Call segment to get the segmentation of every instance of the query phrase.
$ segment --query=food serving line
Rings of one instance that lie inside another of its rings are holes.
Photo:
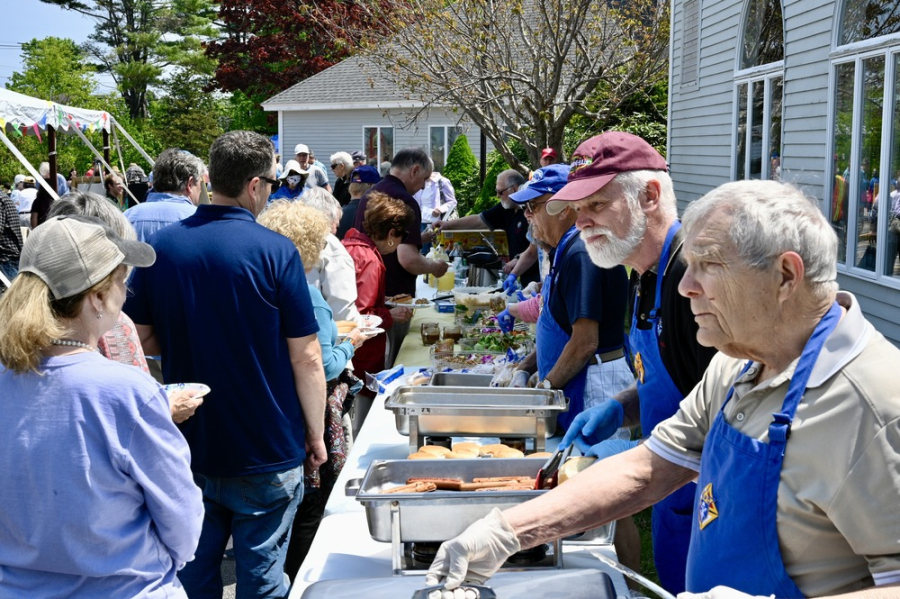
[[[424,321],[450,325],[456,320],[453,313],[439,313],[432,307],[417,309],[395,364],[405,364],[405,374],[392,382],[375,399],[330,496],[320,526],[306,558],[296,576],[289,599],[360,597],[409,598],[425,587],[425,562],[415,562],[416,545],[399,541],[416,540],[422,528],[432,525],[450,530],[452,538],[468,525],[466,518],[475,518],[491,509],[483,505],[507,506],[506,501],[519,502],[538,492],[528,491],[524,497],[512,497],[515,493],[464,493],[457,498],[451,493],[431,493],[424,503],[413,495],[379,495],[385,477],[415,475],[442,476],[454,476],[464,461],[467,475],[534,474],[545,460],[516,458],[494,458],[479,460],[406,460],[410,452],[410,438],[398,432],[398,415],[384,407],[394,391],[406,385],[409,374],[430,363],[429,350],[416,334]],[[527,596],[604,599],[629,596],[623,575],[599,561],[597,555],[615,560],[611,527],[602,527],[561,545],[551,546],[536,564],[498,573],[487,583],[501,599]],[[546,438],[546,451],[555,451],[560,436]],[[416,295],[429,298],[434,292],[426,286]],[[364,506],[355,496],[362,486],[361,498],[371,498]],[[480,443],[496,443],[498,439],[482,438]],[[433,591],[415,596],[433,597]]]

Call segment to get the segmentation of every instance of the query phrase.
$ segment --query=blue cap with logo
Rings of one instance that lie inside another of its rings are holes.
[[[363,183],[377,183],[382,179],[377,169],[372,166],[364,165],[355,168],[352,172],[350,178],[350,182]]]
[[[525,188],[510,195],[510,199],[519,204],[523,204],[534,199],[546,194],[554,194],[561,190],[567,183],[570,169],[569,165],[563,164],[553,164],[539,169],[534,172],[530,181],[527,183]]]

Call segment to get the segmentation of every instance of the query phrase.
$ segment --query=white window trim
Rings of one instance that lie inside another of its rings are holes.
[[[861,130],[862,118],[861,102],[856,102],[862,92],[862,62],[870,57],[885,56],[885,90],[893,90],[894,76],[893,62],[900,53],[900,34],[878,39],[879,44],[875,45],[862,42],[842,47],[839,52],[833,52],[829,64],[828,103],[826,137],[825,202],[824,211],[830,223],[835,174],[833,157],[835,149],[834,138],[836,65],[854,63],[854,78],[853,117],[850,165],[859,164],[861,136],[854,134]],[[844,263],[837,262],[837,271],[843,275],[895,289],[900,289],[900,278],[883,274],[886,245],[877,245],[876,263],[874,272],[855,266],[856,252],[851,250],[858,233],[857,207],[854,200],[853,206],[848,201],[847,234]],[[881,149],[881,161],[878,168],[880,174],[883,168],[887,163],[889,173],[891,129],[886,136],[882,130]],[[886,221],[891,210],[880,209],[878,214],[877,233],[887,232]],[[884,102],[882,117],[882,126],[890,127],[892,103]],[[858,187],[858,169],[851,169],[851,179],[847,187],[852,190]],[[892,38],[893,44],[882,43],[888,37]],[[860,50],[867,47],[865,52]]]
[[[381,130],[389,128],[392,129],[392,137],[396,129],[393,124],[388,125],[363,125],[361,130],[362,142],[362,147],[366,149],[366,129],[377,129],[376,138],[377,148],[376,150],[377,154],[376,161],[376,168],[379,168],[381,163],[381,155],[382,151],[381,144]]]
[[[749,69],[735,75],[733,83],[732,137],[731,150],[731,180],[737,180],[737,146],[739,139],[740,87],[752,83],[764,82],[764,98],[771,98],[772,79],[782,78],[782,90],[784,85],[783,61],[778,62]],[[748,89],[747,108],[747,131],[750,132],[753,124],[751,107],[752,97]],[[765,155],[770,145],[769,127],[763,127],[761,143]],[[763,109],[763,124],[771,121],[771,102],[764,102]],[[761,177],[764,181],[769,178],[769,165],[764,154],[762,159],[761,170]],[[744,168],[745,178],[749,171],[751,155],[749,143],[747,143]],[[784,136],[784,116],[782,112],[782,141]],[[783,157],[779,151],[783,169]],[[785,105],[782,99],[782,111]]]

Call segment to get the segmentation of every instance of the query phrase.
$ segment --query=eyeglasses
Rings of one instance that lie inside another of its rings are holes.
[[[332,170],[336,169],[337,167],[342,166],[340,163],[335,163],[337,164],[331,164],[330,166]]]
[[[513,187],[515,186],[511,184],[501,189],[495,189],[497,196],[502,196],[503,193]]]
[[[270,184],[271,186],[271,193],[275,193],[282,185],[282,181],[277,179],[271,179],[267,177],[263,176],[259,176],[258,178]],[[251,181],[254,177],[252,177],[247,179],[247,181]]]
[[[525,212],[532,214],[535,214],[540,207],[546,204],[549,200],[539,203],[535,204],[534,202],[530,201],[525,202],[524,207]]]

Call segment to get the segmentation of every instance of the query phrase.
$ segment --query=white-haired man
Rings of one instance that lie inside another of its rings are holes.
[[[744,181],[723,185],[691,205],[684,214],[685,241],[682,256],[688,266],[678,290],[691,301],[701,343],[719,350],[697,387],[684,399],[676,415],[660,424],[646,443],[600,462],[552,492],[478,522],[439,551],[428,582],[445,576],[452,587],[461,579],[489,577],[510,553],[638,511],[696,478],[697,486],[684,599],[842,596],[856,599],[895,598],[900,592],[900,522],[894,512],[900,496],[900,407],[892,374],[900,360],[900,352],[867,322],[852,294],[836,291],[837,238],[814,202],[792,187],[774,181]]]
[[[564,439],[564,445],[574,441],[584,453],[603,458],[630,447],[637,442],[608,439],[619,426],[640,426],[645,439],[656,425],[676,413],[680,401],[699,381],[716,350],[699,346],[696,337],[697,328],[688,301],[676,291],[686,268],[680,256],[683,238],[678,221],[674,191],[664,158],[643,139],[624,132],[608,132],[586,140],[574,151],[568,184],[547,204],[548,213],[556,213],[569,204],[579,213],[576,223],[593,262],[604,268],[622,264],[632,267],[634,292],[629,345],[637,384],[618,397],[619,402],[607,402],[577,417]],[[665,498],[652,509],[652,529],[655,564],[663,587],[674,593],[683,591],[694,491],[690,484]]]
[[[354,168],[354,161],[350,154],[346,152],[338,152],[330,156],[330,167],[335,177],[335,182],[333,195],[340,205],[342,207],[348,204],[351,199],[349,190],[350,180],[350,176]]]

